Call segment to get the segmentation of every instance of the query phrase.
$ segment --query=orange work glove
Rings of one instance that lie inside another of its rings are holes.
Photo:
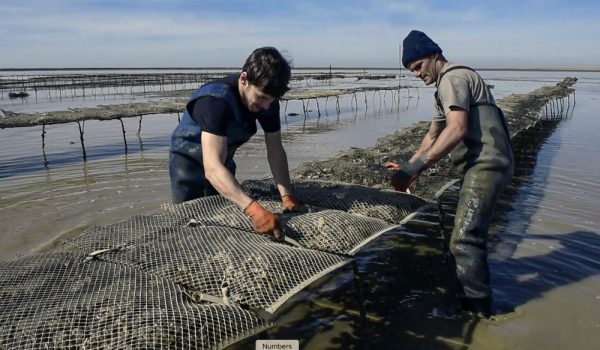
[[[279,225],[278,219],[274,214],[267,210],[260,204],[256,201],[252,201],[244,211],[244,213],[250,217],[252,222],[253,227],[256,232],[262,234],[273,234],[276,238],[280,238],[282,235],[282,231]]]
[[[285,195],[283,196],[282,197],[283,207],[283,211],[284,213],[300,211],[303,207],[296,201],[294,196],[292,195]]]
[[[384,167],[386,167],[386,169],[392,171],[399,170],[400,168],[399,164],[392,162],[386,162],[385,164],[384,162]]]

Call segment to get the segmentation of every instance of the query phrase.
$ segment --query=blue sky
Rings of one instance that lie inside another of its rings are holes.
[[[264,0],[174,0],[82,1],[60,0],[0,0],[0,68],[63,67],[183,67],[223,66],[239,67],[254,47],[273,46],[286,51],[295,66],[374,67],[399,67],[398,46],[411,29],[422,30],[441,46],[446,57],[452,61],[477,67],[568,68],[600,68],[600,6],[598,1],[554,0],[489,1],[443,0],[408,1],[390,0],[317,0],[306,1]]]

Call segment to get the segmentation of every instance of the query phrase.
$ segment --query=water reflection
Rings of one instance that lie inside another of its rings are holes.
[[[515,170],[511,182],[506,188],[497,205],[494,227],[491,231],[490,251],[494,259],[500,259],[504,256],[512,256],[515,250],[531,222],[531,216],[539,206],[539,202],[549,174],[549,168],[536,169],[539,151],[558,126],[558,123],[541,121],[535,127],[525,130],[513,138],[515,165]],[[525,194],[528,198],[528,206],[520,208],[513,208],[516,199]],[[530,175],[537,169],[535,183]],[[503,228],[508,226],[512,226],[510,232],[504,232]],[[523,187],[529,188],[527,192],[520,192]],[[545,160],[550,162],[550,158]]]
[[[16,176],[39,171],[45,169],[56,169],[62,166],[89,161],[114,158],[129,154],[142,154],[146,152],[168,147],[170,139],[170,132],[176,127],[176,120],[174,115],[154,115],[146,118],[142,127],[142,117],[122,120],[123,126],[118,120],[108,121],[91,121],[38,127],[20,128],[8,130],[1,145],[4,155],[0,160],[0,178]],[[36,141],[41,134],[40,143]],[[41,148],[36,148],[36,143]]]
[[[555,131],[560,123],[553,121],[540,121],[535,127],[525,130],[513,139],[515,150],[515,172],[512,180],[498,204],[496,215],[495,224],[490,231],[491,241],[489,245],[491,270],[496,312],[501,313],[511,312],[545,291],[556,287],[551,280],[547,280],[539,272],[547,269],[543,266],[548,263],[547,257],[537,255],[530,258],[515,258],[515,251],[525,240],[541,238],[540,234],[528,238],[529,226],[533,224],[532,217],[540,207],[544,191],[549,181],[550,167],[537,166],[539,151],[546,144],[547,140]],[[530,281],[537,280],[539,284],[549,283],[539,288],[521,282],[519,278],[532,274]],[[553,154],[549,153],[543,158],[544,162],[551,163]],[[570,117],[573,111],[567,110],[565,116]],[[556,235],[555,239],[563,239],[562,235]]]
[[[525,257],[508,258],[493,263],[494,277],[494,284],[500,286],[496,300],[509,309],[513,309],[543,295],[551,290],[579,282],[587,278],[600,275],[600,262],[597,258],[597,253],[600,249],[600,236],[597,232],[575,231],[574,232],[553,234],[535,234],[535,241],[545,240],[554,247],[550,253]],[[502,291],[509,286],[510,290]]]

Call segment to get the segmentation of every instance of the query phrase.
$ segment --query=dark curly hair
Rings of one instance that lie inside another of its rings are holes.
[[[279,98],[285,94],[289,89],[288,84],[291,77],[291,69],[290,64],[275,47],[262,47],[254,50],[247,59],[241,71],[246,72],[248,81],[252,84],[258,87],[264,92],[275,98]]]

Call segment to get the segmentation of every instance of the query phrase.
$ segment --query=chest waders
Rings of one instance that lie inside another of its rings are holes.
[[[169,173],[171,181],[171,187],[172,199],[175,204],[201,197],[218,194],[212,186],[206,179],[203,164],[201,137],[201,125],[192,118],[190,113],[196,101],[201,97],[210,96],[224,100],[231,108],[233,115],[231,122],[227,126],[226,136],[227,140],[227,153],[224,165],[235,177],[236,165],[233,159],[236,150],[256,133],[256,125],[251,123],[256,121],[247,120],[241,110],[240,105],[229,85],[221,83],[210,83],[201,87],[194,93],[189,101],[179,124],[172,134],[169,161]]]
[[[467,136],[451,151],[450,155],[454,167],[462,176],[462,180],[453,231],[451,236],[450,249],[456,263],[457,278],[461,285],[465,304],[477,304],[488,312],[491,305],[491,293],[489,268],[487,258],[487,234],[494,210],[499,197],[511,178],[514,170],[514,162],[510,137],[503,113],[494,103],[472,103],[469,108]],[[441,80],[444,74],[453,69],[473,69],[463,66],[454,66],[442,73]],[[436,90],[435,98],[439,109],[444,112]]]

